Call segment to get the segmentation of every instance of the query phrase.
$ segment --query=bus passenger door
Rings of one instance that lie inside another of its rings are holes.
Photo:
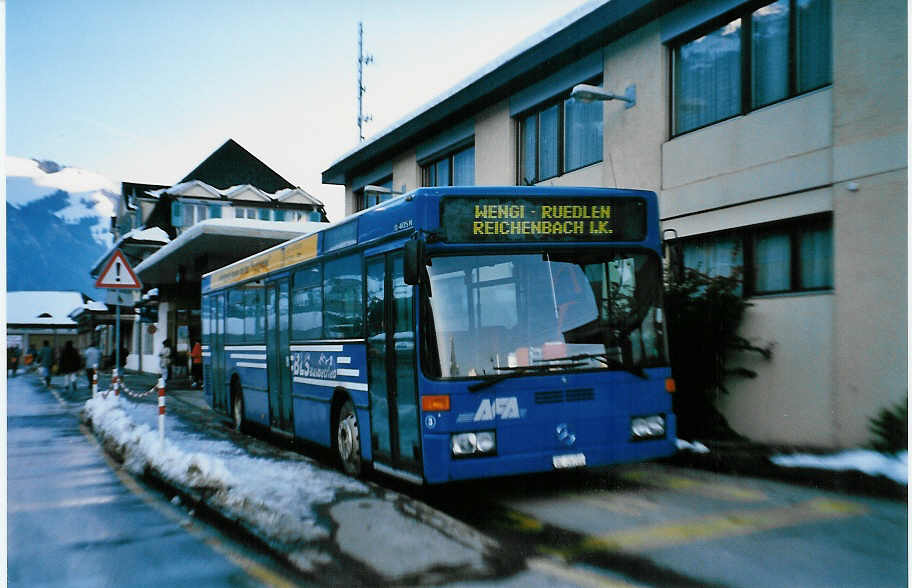
[[[211,385],[213,397],[213,409],[228,414],[228,404],[227,391],[225,383],[225,354],[224,350],[225,330],[225,293],[220,293],[213,296],[209,310],[211,323],[211,374],[212,378]]]
[[[403,270],[403,256],[401,252],[378,256],[368,260],[366,269],[367,279],[367,343],[372,443],[375,462],[385,463],[394,468],[411,471],[419,471],[420,448],[415,365],[415,324],[412,286],[405,284]]]
[[[266,290],[266,338],[270,417],[270,426],[280,431],[289,433],[293,432],[291,382],[291,372],[288,364],[289,358],[289,281],[287,277],[268,284]]]

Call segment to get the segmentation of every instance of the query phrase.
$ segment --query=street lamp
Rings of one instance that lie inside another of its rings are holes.
[[[572,89],[571,98],[575,98],[586,102],[618,100],[625,102],[625,108],[632,108],[636,103],[636,86],[633,84],[627,87],[623,95],[616,94],[601,87],[584,84],[578,84]]]

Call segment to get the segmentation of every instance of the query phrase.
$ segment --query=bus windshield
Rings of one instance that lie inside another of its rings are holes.
[[[641,250],[579,250],[543,251],[532,254],[444,256],[432,258],[428,268],[429,284],[424,293],[424,307],[432,312],[424,332],[425,365],[429,376],[440,378],[469,378],[526,372],[539,367],[543,372],[598,369],[627,370],[639,374],[644,367],[668,366],[661,301],[662,284],[660,259],[653,253]]]

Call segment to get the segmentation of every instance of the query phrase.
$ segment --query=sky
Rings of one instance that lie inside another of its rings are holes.
[[[582,0],[464,0],[460,2],[405,0],[375,1],[363,0],[130,0],[10,0],[6,1],[6,151],[9,155],[50,160],[102,174],[115,182],[176,183],[230,137],[279,173],[323,201],[332,221],[342,217],[344,188],[321,184],[321,172],[358,144],[357,113],[358,22],[363,22],[365,52],[374,57],[364,74],[364,112],[374,118],[364,128],[367,139],[389,127],[554,21],[586,3]]]

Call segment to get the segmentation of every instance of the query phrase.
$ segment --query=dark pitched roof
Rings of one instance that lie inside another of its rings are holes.
[[[177,183],[199,180],[219,189],[225,189],[237,185],[250,184],[266,192],[271,193],[287,188],[294,188],[295,186],[266,165],[232,139],[228,139],[224,144],[215,151],[193,170]]]

